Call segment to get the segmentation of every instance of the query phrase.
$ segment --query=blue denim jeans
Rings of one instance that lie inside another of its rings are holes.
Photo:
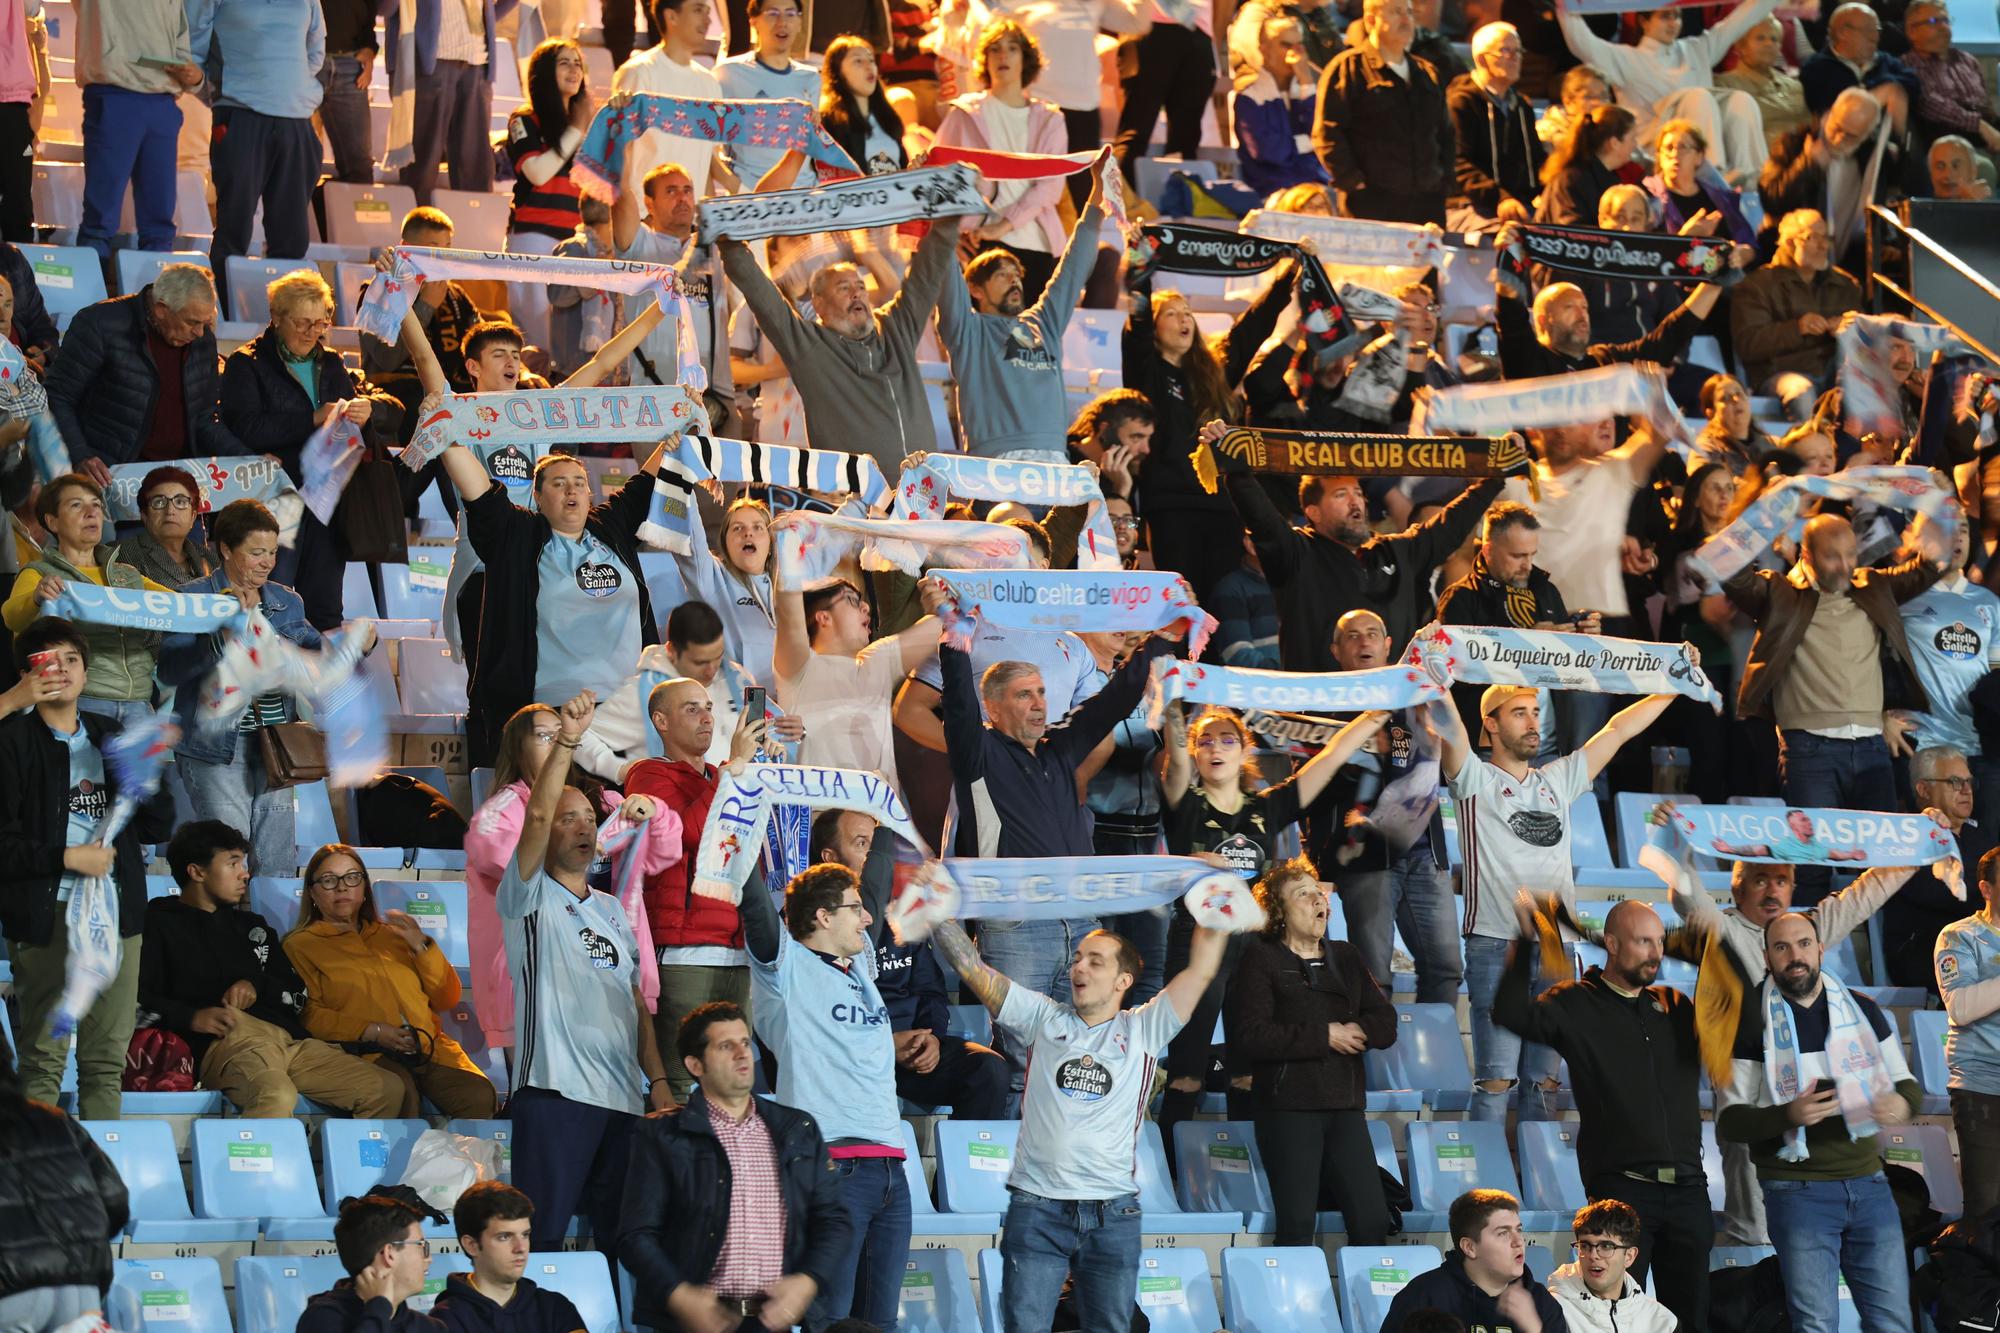
[[[1398,924],[1415,959],[1418,1002],[1454,1004],[1464,973],[1456,904],[1448,874],[1437,866],[1426,840],[1413,847],[1384,870],[1336,873],[1349,938],[1385,995],[1392,990],[1391,964],[1394,931]]]
[[[1885,741],[1879,735],[1849,740],[1825,738],[1796,728],[1780,731],[1780,770],[1782,795],[1788,807],[1876,809],[1893,800],[1896,779]],[[1795,872],[1794,904],[1801,907],[1814,905],[1830,892],[1831,870],[1826,866],[1799,865]]]
[[[1100,925],[1096,919],[1025,921],[982,919],[978,926],[977,944],[984,962],[1010,979],[1065,1005],[1072,1000],[1069,973],[1077,942]],[[1009,1117],[1018,1118],[1028,1052],[1013,1035],[995,1025],[995,1046],[1008,1061],[1010,1072]]]
[[[95,698],[85,695],[78,699],[78,710],[114,720],[121,729],[152,714],[154,709],[147,700],[115,700]]]
[[[1865,1333],[1910,1333],[1911,1323],[1904,1232],[1885,1175],[1879,1171],[1867,1177],[1837,1181],[1762,1181],[1769,1238],[1776,1249],[1785,1285],[1787,1307],[1794,1333],[1835,1333],[1840,1324],[1837,1281],[1844,1276]]]
[[[1080,1327],[1089,1330],[1122,1330],[1130,1326],[1141,1245],[1141,1210],[1136,1193],[1099,1201],[1052,1200],[1016,1190],[1011,1192],[1002,1239],[1004,1333],[1045,1333],[1051,1326],[1065,1278],[1074,1275],[1073,1295]]]
[[[228,763],[214,763],[178,753],[176,759],[197,819],[217,819],[244,834],[252,842],[251,868],[254,875],[290,876],[302,863],[296,843],[295,797],[290,789],[270,790],[258,737],[253,733],[238,733],[235,754]]]
[[[1527,1041],[1492,1020],[1491,1006],[1507,964],[1507,951],[1514,941],[1476,935],[1464,938],[1465,968],[1471,1023],[1474,1086],[1469,1118],[1504,1123],[1512,1088],[1492,1093],[1479,1086],[1484,1082],[1505,1080],[1519,1085],[1519,1120],[1554,1120],[1553,1098],[1543,1087],[1544,1081],[1554,1081],[1560,1058],[1552,1048]],[[1530,963],[1535,991],[1540,992],[1538,961]]]
[[[815,1332],[849,1315],[873,1325],[883,1333],[895,1333],[911,1231],[911,1202],[903,1163],[893,1157],[843,1158],[833,1163],[840,1182],[842,1202],[852,1229],[847,1251],[833,1266],[828,1284],[821,1288],[808,1312],[804,1325]]]
[[[361,65],[355,55],[327,53],[319,78],[322,86],[321,119],[332,152],[335,169],[333,179],[347,183],[373,184],[374,170],[368,89],[357,86]]]

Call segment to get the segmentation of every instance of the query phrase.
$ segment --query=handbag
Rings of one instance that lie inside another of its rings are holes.
[[[350,561],[399,564],[408,562],[408,528],[399,466],[378,442],[367,444],[367,454],[357,466],[342,494],[333,516],[333,528]]]
[[[324,734],[309,723],[294,721],[264,726],[257,731],[268,787],[276,789],[322,780],[328,776],[328,764]]]
[[[187,1092],[195,1089],[195,1074],[190,1046],[180,1035],[166,1028],[148,1026],[136,1028],[128,1045],[121,1085],[123,1091],[154,1092]]]

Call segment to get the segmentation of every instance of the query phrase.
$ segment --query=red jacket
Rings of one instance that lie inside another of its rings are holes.
[[[682,762],[649,758],[636,765],[627,776],[625,793],[651,795],[676,812],[682,821],[684,854],[678,863],[644,882],[643,894],[655,946],[659,949],[702,946],[745,947],[738,907],[723,900],[692,895],[690,888],[703,830],[719,781],[719,770],[708,764],[698,770]]]

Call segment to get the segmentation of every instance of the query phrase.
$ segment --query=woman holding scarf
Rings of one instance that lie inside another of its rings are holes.
[[[526,102],[508,116],[506,151],[515,173],[505,246],[510,254],[553,255],[557,243],[575,235],[581,218],[579,189],[570,176],[573,160],[596,111],[587,84],[586,60],[580,45],[564,37],[542,41],[528,58],[525,82]],[[550,346],[548,284],[535,282],[509,283],[508,313],[530,343],[546,348]]]
[[[1279,838],[1324,791],[1335,773],[1380,731],[1391,715],[1381,711],[1366,712],[1349,721],[1295,774],[1259,791],[1253,734],[1233,710],[1211,707],[1190,728],[1182,704],[1169,706],[1159,775],[1165,809],[1161,822],[1169,855],[1195,856],[1255,882],[1277,858]],[[1195,1115],[1210,1066],[1214,1030],[1242,945],[1234,936],[1220,969],[1192,1016],[1170,1045],[1164,1064],[1169,1079],[1158,1118],[1171,1165],[1174,1156],[1173,1127]],[[1196,923],[1183,904],[1175,903],[1169,928],[1164,976],[1173,977],[1187,966]],[[1239,1120],[1250,1077],[1232,1051],[1229,1119]]]

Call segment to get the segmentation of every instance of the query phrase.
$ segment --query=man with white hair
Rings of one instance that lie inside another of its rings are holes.
[[[1732,294],[1731,321],[1735,345],[1753,392],[1779,396],[1795,420],[1804,420],[1816,398],[1819,379],[1834,362],[1838,350],[1835,334],[1844,316],[1861,307],[1862,294],[1854,278],[1832,265],[1829,229],[1823,216],[1813,209],[1801,209],[1787,214],[1779,224],[1777,251],[1770,264],[1749,274]]]
[[[1864,206],[1883,192],[1885,171],[1869,177],[1872,144],[1882,122],[1882,108],[1875,98],[1857,87],[1842,91],[1816,125],[1787,134],[1774,148],[1759,177],[1758,188],[1765,214],[1759,248],[1771,251],[1783,218],[1796,210],[1815,210],[1824,218],[1834,243],[1833,261],[1852,264],[1856,257],[1848,249],[1859,242]]]
[[[1546,152],[1534,128],[1534,110],[1516,90],[1525,51],[1518,31],[1511,22],[1492,22],[1480,27],[1471,39],[1473,70],[1452,80],[1445,94],[1456,134],[1456,187],[1447,216],[1453,229],[1484,229],[1497,221],[1530,222]]]

